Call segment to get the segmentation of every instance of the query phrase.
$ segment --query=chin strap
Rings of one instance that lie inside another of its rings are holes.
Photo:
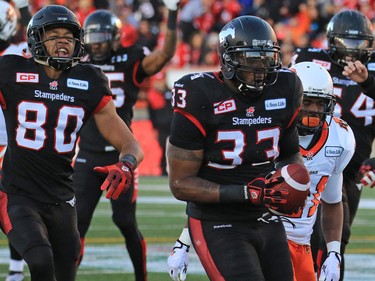
[[[57,70],[62,71],[75,66],[78,64],[78,61],[71,60],[71,58],[53,58],[51,57],[46,60],[46,61],[34,58],[34,61],[40,64],[51,67]]]
[[[257,89],[255,88],[251,88],[247,85],[243,83],[241,83],[237,88],[240,93],[244,95],[251,96],[258,96],[262,91],[264,87]]]

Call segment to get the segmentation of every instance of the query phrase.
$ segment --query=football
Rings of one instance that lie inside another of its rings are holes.
[[[292,163],[281,168],[275,171],[271,178],[276,178],[280,176],[284,177],[284,181],[272,187],[278,190],[287,190],[289,194],[287,196],[287,203],[282,205],[276,206],[270,206],[269,209],[272,212],[278,215],[290,215],[296,212],[300,209],[304,207],[307,197],[309,193],[310,183],[310,178],[309,173],[305,166],[297,163]]]

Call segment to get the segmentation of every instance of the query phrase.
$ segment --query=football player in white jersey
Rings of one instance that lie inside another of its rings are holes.
[[[342,206],[342,185],[343,177],[342,172],[354,154],[355,146],[355,139],[352,131],[345,121],[332,116],[335,105],[335,98],[333,94],[333,85],[331,77],[327,71],[321,66],[311,62],[302,62],[293,66],[301,80],[304,88],[304,96],[301,111],[301,118],[298,125],[300,146],[301,153],[304,158],[304,163],[310,173],[310,194],[302,211],[291,216],[284,223],[289,243],[295,274],[295,280],[312,281],[316,280],[310,246],[310,239],[317,214],[317,205],[322,204],[322,215],[321,221],[323,234],[327,245],[328,256],[321,268],[319,280],[340,280],[340,245],[342,230],[343,211]]]
[[[30,57],[30,54],[28,50],[27,42],[23,41],[18,43],[12,43],[11,41],[12,37],[16,35],[19,11],[7,2],[2,0],[0,0],[0,25],[2,28],[0,32],[0,56],[11,54],[19,55],[26,57]],[[16,280],[21,281],[23,280],[23,273],[24,263],[21,257],[11,245],[9,244],[11,255],[9,266],[9,273],[5,280],[10,281]],[[7,138],[4,116],[0,107],[0,168],[1,170],[4,155],[6,150]],[[16,3],[18,8],[23,5],[19,0],[20,3]],[[26,7],[28,4],[26,0]]]
[[[354,154],[355,140],[351,128],[342,120],[332,116],[335,105],[332,80],[328,72],[321,66],[312,62],[302,62],[293,66],[304,87],[304,95],[298,127],[301,153],[304,159],[304,163],[310,173],[310,194],[307,199],[304,209],[287,217],[283,217],[284,225],[288,239],[295,277],[294,281],[317,281],[317,276],[314,267],[310,246],[310,239],[313,229],[318,205],[322,203],[322,228],[328,250],[328,256],[320,271],[319,280],[339,280],[340,274],[340,246],[343,216],[342,201],[342,172]],[[190,241],[188,231],[185,227],[180,237],[176,242],[172,252],[168,259],[169,274],[173,280],[185,280],[189,257],[188,256]]]

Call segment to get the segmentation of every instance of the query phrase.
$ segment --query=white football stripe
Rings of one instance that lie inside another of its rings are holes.
[[[301,184],[295,181],[289,174],[287,170],[287,166],[283,166],[281,170],[281,175],[288,183],[290,185],[294,188],[300,191],[304,191],[308,190],[310,186],[310,182],[307,184]]]

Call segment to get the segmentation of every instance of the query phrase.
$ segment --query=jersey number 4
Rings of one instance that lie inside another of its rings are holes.
[[[373,99],[369,98],[369,97],[362,93],[361,93],[353,105],[350,110],[353,115],[357,118],[364,118],[364,126],[367,126],[372,124],[373,123],[373,119],[375,115],[374,103]],[[335,107],[335,116],[342,118],[342,107],[338,102]],[[334,94],[339,97],[342,98],[342,88],[338,87],[334,87]]]

